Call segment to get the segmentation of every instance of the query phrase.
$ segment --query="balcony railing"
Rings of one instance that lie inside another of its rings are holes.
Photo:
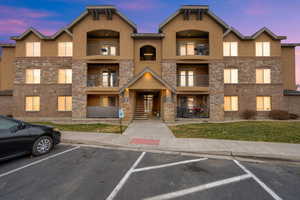
[[[208,118],[209,116],[209,110],[207,106],[203,106],[185,107],[179,107],[181,106],[177,107],[177,118]]]
[[[178,74],[177,77],[177,87],[208,87],[209,85],[209,75],[182,75]]]
[[[88,79],[87,82],[87,86],[90,87],[118,87],[118,79],[116,78],[105,80],[98,78],[100,79]]]
[[[179,56],[209,56],[209,46],[206,44],[189,45],[188,44],[184,46],[179,46],[178,50],[177,51]]]
[[[87,117],[90,118],[117,118],[118,116],[118,107],[114,107],[112,106],[108,107],[90,106],[88,107],[87,108]]]

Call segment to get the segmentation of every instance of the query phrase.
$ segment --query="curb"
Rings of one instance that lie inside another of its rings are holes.
[[[153,146],[137,146],[127,145],[117,144],[107,143],[96,141],[81,141],[69,139],[64,139],[63,138],[62,143],[76,144],[81,145],[79,144],[91,145],[107,147],[113,147],[130,149],[137,150],[154,150],[164,152],[184,153],[191,154],[206,155],[217,156],[236,157],[252,159],[259,160],[282,161],[291,162],[300,162],[300,156],[296,156],[269,154],[253,154],[245,152],[241,152],[221,151],[188,151],[169,148],[165,148],[157,147],[153,148]]]

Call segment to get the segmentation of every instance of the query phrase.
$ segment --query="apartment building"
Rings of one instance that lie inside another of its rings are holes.
[[[168,122],[188,118],[202,118],[214,121],[239,118],[244,110],[257,110],[259,117],[265,117],[270,110],[277,109],[300,113],[299,103],[300,95],[296,92],[295,73],[295,47],[300,44],[283,43],[286,37],[277,35],[267,28],[262,28],[250,36],[245,36],[227,24],[210,10],[208,6],[195,5],[181,7],[158,27],[158,33],[139,33],[135,24],[113,6],[88,6],[84,12],[66,27],[51,36],[45,36],[32,27],[22,34],[11,38],[16,42],[12,44],[1,44],[3,52],[0,64],[0,114],[8,114],[23,118],[71,118],[75,119],[98,118],[118,118],[118,109],[123,108],[126,122],[136,119],[161,119]]]

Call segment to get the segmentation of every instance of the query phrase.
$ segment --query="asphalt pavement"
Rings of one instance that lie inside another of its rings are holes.
[[[288,163],[268,162],[246,162],[235,160],[228,160],[169,154],[144,152],[79,146],[59,145],[49,154],[39,157],[33,157],[27,156],[0,163],[0,200],[58,200],[62,199],[73,200],[92,199],[114,200],[134,200],[145,199],[150,200],[173,199],[188,200],[192,199],[217,200],[275,200],[299,200],[300,194],[300,165]]]

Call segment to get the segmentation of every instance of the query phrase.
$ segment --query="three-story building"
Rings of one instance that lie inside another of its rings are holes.
[[[167,121],[184,118],[205,118],[215,121],[238,118],[244,110],[256,110],[259,116],[265,117],[271,109],[288,110],[295,107],[293,100],[288,99],[291,93],[299,99],[296,92],[295,73],[295,47],[300,45],[281,43],[287,37],[276,35],[267,28],[263,28],[250,36],[245,36],[227,24],[210,10],[208,6],[183,6],[159,26],[159,33],[138,33],[136,25],[113,6],[88,6],[84,12],[69,25],[52,36],[45,36],[32,27],[21,35],[12,38],[16,44],[1,44],[3,51],[0,67],[0,114],[10,114],[16,117],[51,118],[74,118],[78,119],[95,118],[117,118],[119,107],[125,111],[125,120],[157,118]]]

